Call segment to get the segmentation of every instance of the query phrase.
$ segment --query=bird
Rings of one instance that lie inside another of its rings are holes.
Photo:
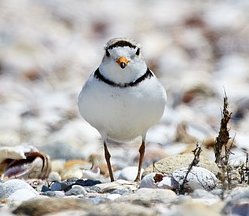
[[[139,157],[137,174],[134,181],[139,182],[141,177],[141,172],[145,151],[145,140],[148,129],[159,122],[164,112],[167,98],[166,90],[146,64],[141,52],[141,46],[135,41],[131,39],[120,37],[122,38],[114,38],[108,41],[104,48],[104,56],[100,65],[89,77],[83,86],[78,98],[78,105],[81,116],[92,126],[97,129],[101,136],[104,146],[104,154],[108,169],[110,180],[114,182],[113,172],[110,160],[111,155],[108,149],[108,140],[112,140],[121,143],[131,141],[139,137],[141,138],[141,144],[139,150]]]

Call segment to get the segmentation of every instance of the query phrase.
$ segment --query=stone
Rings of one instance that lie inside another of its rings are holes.
[[[111,192],[117,190],[124,190],[128,192],[129,191],[136,191],[138,183],[134,182],[127,181],[125,180],[119,179],[113,182],[109,182],[100,184],[96,184],[95,187],[98,187],[95,190],[97,189],[99,193],[106,193]]]
[[[39,199],[35,199],[27,201],[25,201],[20,205],[12,212],[15,214],[21,215],[36,216],[41,216],[47,214],[53,214],[59,212],[71,210],[89,210],[93,207],[85,200],[73,198],[66,198],[68,199],[62,198],[55,198],[51,199],[51,198],[43,198]]]
[[[75,195],[73,196],[82,195],[86,195],[87,193],[83,186],[77,185],[73,185],[71,189],[65,192],[65,195],[67,196],[71,196]]]
[[[156,203],[169,203],[176,199],[177,197],[175,193],[175,192],[172,191],[167,189],[158,189],[146,188],[143,188],[139,189],[134,193],[126,195],[123,196],[115,200],[118,202],[128,202],[145,205],[149,205],[149,206]]]
[[[143,173],[143,177],[149,173],[155,172],[164,174],[164,175],[173,173],[174,171],[183,167],[188,167],[191,163],[194,157],[193,154],[189,153],[183,153],[185,154],[177,155],[172,155],[160,160],[146,168]],[[197,166],[207,169],[215,175],[219,172],[219,169],[215,163],[215,162],[206,157],[201,155],[200,157],[200,161]]]
[[[222,211],[223,213],[227,214],[244,215],[248,215],[249,213],[249,204],[248,206],[249,200],[249,188],[247,187],[236,187],[238,188],[234,188],[227,196],[225,200],[226,203]]]
[[[137,166],[128,166],[130,167],[126,167],[122,169],[118,177],[118,179],[121,179],[130,181],[134,181],[136,177],[138,169]],[[143,168],[141,171],[142,174],[143,170]]]
[[[179,205],[173,206],[169,212],[168,211],[167,215],[172,216],[211,216],[209,215],[216,216],[220,216],[221,207],[216,205],[212,206],[207,204],[201,203],[197,201],[193,200],[187,200]]]
[[[39,196],[39,195],[35,190],[25,189],[26,188],[17,190],[8,197],[8,200],[15,201],[25,201]]]
[[[188,167],[183,168],[176,170],[172,173],[172,177],[177,181],[179,185],[182,185],[186,177],[186,181],[184,185],[184,188],[188,191],[192,191],[196,189],[201,189],[210,190],[214,189],[217,185],[218,184],[218,180],[213,173],[206,169],[201,167],[196,167],[194,165],[188,174]]]
[[[15,192],[19,190],[25,191],[27,195],[28,198],[29,196],[30,198],[31,194],[38,195],[38,194],[29,184],[22,180],[16,179],[12,179],[0,184],[0,197],[3,198],[9,198],[12,194],[13,196],[11,197],[13,198]],[[15,194],[19,197],[19,193]]]
[[[231,203],[227,203],[223,209],[222,212],[223,213],[227,215],[245,216],[249,215],[249,199],[241,199]]]
[[[89,211],[87,215],[96,216],[107,216],[105,215],[116,216],[153,216],[158,215],[158,212],[155,210],[154,209],[143,206],[130,203],[129,202],[125,203],[117,203],[113,202],[115,203],[105,203],[95,206]]]

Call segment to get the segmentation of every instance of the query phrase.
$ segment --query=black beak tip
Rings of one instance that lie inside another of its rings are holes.
[[[123,62],[122,63],[121,61],[120,66],[123,70],[126,66],[127,65]]]

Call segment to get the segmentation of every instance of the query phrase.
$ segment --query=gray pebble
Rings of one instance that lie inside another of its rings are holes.
[[[43,192],[42,195],[50,197],[57,197],[58,198],[66,196],[64,195],[66,194],[62,191],[45,191],[47,192]]]
[[[211,199],[219,199],[219,196],[212,194],[212,193],[202,189],[196,189],[196,191],[195,189],[191,195],[192,198],[196,198]]]
[[[144,188],[140,188],[142,189],[138,189],[136,192],[132,194],[124,195],[122,197],[115,199],[118,201],[122,201],[120,202],[127,201],[134,203],[133,202],[141,201],[141,203],[146,203],[150,204],[155,203],[168,203],[176,199],[177,197],[175,193],[175,192],[172,191],[167,189],[160,189]]]
[[[66,196],[75,195],[73,196],[78,195],[86,195],[87,193],[84,187],[83,187],[79,185],[73,185],[71,189],[65,193]]]
[[[25,201],[36,197],[40,195],[34,190],[27,189],[23,188],[25,189],[21,189],[17,190],[8,197],[8,200],[15,201]]]
[[[213,189],[217,186],[218,182],[218,180],[214,174],[208,170],[204,168],[200,167],[193,166],[189,173],[188,174],[186,179],[186,183],[184,184],[184,188],[188,190],[192,191],[196,189],[204,189],[209,191]],[[172,173],[173,178],[180,184],[178,185],[182,185],[185,178],[186,174],[188,171],[188,167],[184,167],[177,170]]]
[[[0,197],[3,198],[7,198],[11,195],[18,190],[23,189],[21,190],[31,191],[31,193],[37,193],[29,184],[24,181],[17,179],[12,179],[0,184]]]

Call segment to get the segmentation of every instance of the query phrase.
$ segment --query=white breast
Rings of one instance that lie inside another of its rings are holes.
[[[80,94],[78,103],[80,112],[84,119],[90,123],[94,127],[103,135],[115,140],[124,141],[133,139],[144,134],[152,126],[159,121],[163,113],[166,101],[166,94],[164,89],[156,78],[155,76],[144,80],[136,86],[132,87],[122,88],[109,86],[109,85],[93,77],[92,75],[83,88]]]

